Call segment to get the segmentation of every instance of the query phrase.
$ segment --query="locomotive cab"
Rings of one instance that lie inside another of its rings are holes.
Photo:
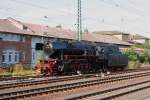
[[[115,70],[113,71],[120,70],[125,70],[123,69],[127,66],[128,62],[128,58],[127,55],[126,55],[121,52],[120,51],[118,46],[114,45],[110,44],[112,45],[107,45],[105,49],[105,54],[107,58],[108,62],[108,66],[110,70]]]

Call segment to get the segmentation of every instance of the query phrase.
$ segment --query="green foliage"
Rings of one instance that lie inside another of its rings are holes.
[[[129,48],[124,51],[125,54],[128,55],[129,61],[139,61],[140,63],[144,63],[149,62],[150,64],[150,54],[148,50],[145,50],[139,53],[136,53],[133,47],[131,48]]]
[[[128,57],[130,61],[137,61],[138,59],[138,55],[134,50],[133,48],[130,48],[124,51],[124,52]]]
[[[135,44],[134,47],[145,49],[150,49],[150,45],[146,44],[141,45],[139,44]]]
[[[142,52],[139,54],[139,60],[141,63],[148,62],[149,62],[150,56],[149,52],[146,50]]]
[[[139,61],[129,61],[128,64],[128,68],[131,69],[138,68],[143,64],[139,63]]]
[[[147,50],[150,50],[150,45],[146,44],[142,45],[138,44],[136,44],[132,47],[135,47],[145,49],[144,51],[139,53],[139,61],[142,63],[149,62],[150,64],[150,52]]]

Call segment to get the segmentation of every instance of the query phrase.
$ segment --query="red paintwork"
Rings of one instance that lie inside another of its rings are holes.
[[[91,69],[94,64],[98,62],[96,62],[97,57],[96,56],[92,56],[76,55],[64,55],[63,59],[64,57],[63,61],[55,59],[42,60],[40,64],[40,68],[47,68],[48,70],[47,76],[48,75],[54,75],[54,73],[57,73],[57,68],[59,65],[62,66],[64,62],[71,62],[69,65],[69,66],[71,70],[72,71],[66,72],[64,73],[76,73],[78,71],[83,71],[81,72],[86,73],[90,72]]]
[[[54,71],[55,70],[53,70],[55,65],[57,61],[56,59],[49,59],[47,60],[41,60],[40,64],[40,68],[47,68],[48,70],[47,76],[48,75],[53,75]]]

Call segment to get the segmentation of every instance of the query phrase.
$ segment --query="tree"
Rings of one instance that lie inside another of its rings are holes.
[[[150,55],[148,51],[146,50],[145,50],[139,54],[139,61],[142,63],[146,62],[150,62]]]
[[[138,59],[138,55],[134,50],[134,48],[129,48],[124,51],[124,53],[129,57],[127,58],[131,61],[137,61]]]

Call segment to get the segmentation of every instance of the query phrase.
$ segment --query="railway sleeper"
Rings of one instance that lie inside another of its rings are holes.
[[[43,84],[46,84],[47,82],[46,83],[42,81],[24,82],[24,84],[21,83],[17,83],[15,85],[12,85],[12,84],[7,84],[7,88],[10,88],[11,87],[12,88],[12,87],[19,87],[19,86],[23,86],[25,84],[25,86],[29,86],[30,85],[42,84],[43,83]],[[51,81],[50,80],[45,80],[48,81],[48,83],[57,82],[57,79],[51,80]],[[5,86],[2,85],[0,85],[0,89],[3,89],[6,88]],[[80,75],[77,79],[79,78],[82,78]],[[73,77],[69,77],[69,78],[75,79]],[[84,76],[89,76],[89,75],[84,75]],[[63,81],[63,78],[62,78]],[[37,82],[39,82],[37,83]],[[76,77],[75,77],[76,78]],[[18,85],[17,85],[18,84]]]
[[[94,92],[89,93],[85,93],[72,96],[68,96],[68,97],[64,99],[69,100],[76,100],[90,97],[97,95],[106,93],[121,89],[134,86],[139,85],[145,84],[146,83],[150,83],[150,80],[148,81],[138,83],[134,83],[129,85],[122,86],[109,89],[102,90]],[[123,95],[127,93],[133,92],[136,90],[132,90],[132,91],[127,92],[116,95],[111,95],[113,96],[102,98],[102,96],[100,100],[109,100],[115,97]],[[150,87],[149,84],[147,87],[143,87],[145,88]],[[140,89],[142,89],[141,87]],[[139,90],[138,88],[137,90]]]
[[[22,95],[28,94],[27,93],[29,94],[33,94],[38,93],[39,94],[40,93],[44,93],[42,92],[46,93],[45,89],[46,90],[48,91],[46,92],[54,92],[55,90],[55,92],[64,90],[65,89],[72,88],[76,88],[81,86],[81,84],[74,83],[74,85],[69,87],[68,86],[69,84],[66,84],[65,87],[62,87],[65,85],[61,85],[58,89],[58,86],[56,90],[56,88],[51,89],[50,87],[47,88],[46,86],[44,91],[42,88],[39,93],[39,91],[39,89],[32,89],[36,91],[32,92],[30,90],[18,91],[20,94],[22,91]],[[94,82],[90,83],[90,80],[88,84],[87,83],[85,84],[84,82],[80,82],[82,83],[82,86],[89,86],[95,84],[99,84],[109,82],[114,80],[116,79],[112,79],[108,80],[105,81],[103,80],[104,81],[99,81],[95,80]],[[8,94],[6,93],[5,95],[4,93],[2,98],[4,99],[5,98],[9,98],[7,97],[12,98],[10,97],[14,98],[13,97],[15,98],[17,96],[18,97],[22,96],[21,95],[17,95],[15,91],[15,94],[14,94],[10,96],[7,95],[9,94],[9,95],[13,93],[8,93]],[[125,78],[120,77],[117,79],[120,79],[121,78],[122,80],[127,78],[128,77]],[[72,85],[71,83],[70,85]],[[67,88],[66,86],[67,85]],[[48,90],[49,89],[51,90]]]

